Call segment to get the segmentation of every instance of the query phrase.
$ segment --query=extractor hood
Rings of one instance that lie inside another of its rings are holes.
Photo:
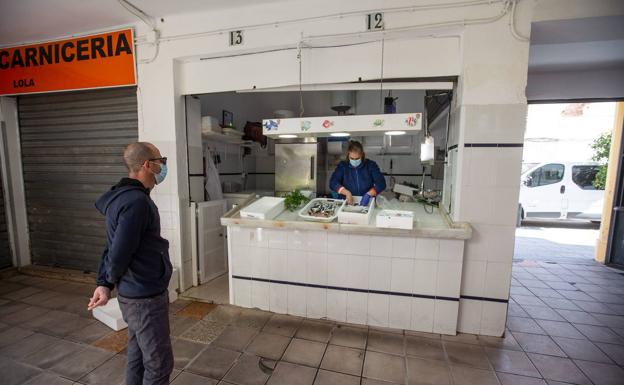
[[[404,113],[400,114],[357,115],[339,116],[313,117],[278,119],[263,119],[263,134],[268,137],[276,139],[281,138],[326,137],[332,136],[336,137],[345,136],[365,136],[385,134],[390,135],[397,135],[416,132],[422,129],[422,113]]]

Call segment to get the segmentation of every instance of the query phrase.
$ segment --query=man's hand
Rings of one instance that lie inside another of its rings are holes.
[[[110,297],[110,289],[104,286],[98,286],[95,290],[93,295],[89,302],[88,307],[88,312],[96,308],[96,307],[106,305]]]

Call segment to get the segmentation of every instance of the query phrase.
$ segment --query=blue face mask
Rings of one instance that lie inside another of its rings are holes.
[[[160,164],[160,172],[154,174],[155,179],[155,183],[158,184],[162,183],[165,179],[167,174],[167,165],[165,164]]]
[[[361,158],[359,159],[350,159],[349,161],[352,167],[357,167],[361,164],[362,160]]]

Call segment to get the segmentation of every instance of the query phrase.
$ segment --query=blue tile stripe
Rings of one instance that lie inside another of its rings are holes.
[[[524,143],[464,143],[464,147],[487,147],[502,148],[519,147],[523,147]]]
[[[461,299],[465,299],[483,301],[493,302],[504,303],[508,303],[508,299],[503,299],[493,298],[483,297],[473,296],[461,295],[460,297]]]
[[[277,280],[244,276],[232,275],[232,278],[237,279],[263,282],[279,284],[299,286],[306,287],[335,290],[377,294],[404,297],[409,297],[441,300],[458,302],[459,298],[439,296],[432,295],[416,294],[400,292],[385,291],[368,289],[351,288],[327,285],[323,285]]]

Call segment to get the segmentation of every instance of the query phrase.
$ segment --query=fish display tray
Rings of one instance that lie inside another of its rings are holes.
[[[340,210],[338,214],[338,223],[350,224],[365,225],[369,224],[375,205],[375,198],[371,198],[367,207],[359,206],[359,204],[362,198],[361,196],[354,196],[353,199],[354,203],[358,206],[350,206],[345,204]],[[361,208],[362,211],[353,211],[357,208]]]
[[[308,221],[325,222],[330,222],[334,221],[337,217],[339,212],[346,202],[343,200],[324,198],[315,198],[306,204],[299,212],[299,216],[303,219]],[[320,217],[309,215],[308,212],[312,206],[319,204],[331,204],[335,205],[334,214],[330,216],[326,217]]]

